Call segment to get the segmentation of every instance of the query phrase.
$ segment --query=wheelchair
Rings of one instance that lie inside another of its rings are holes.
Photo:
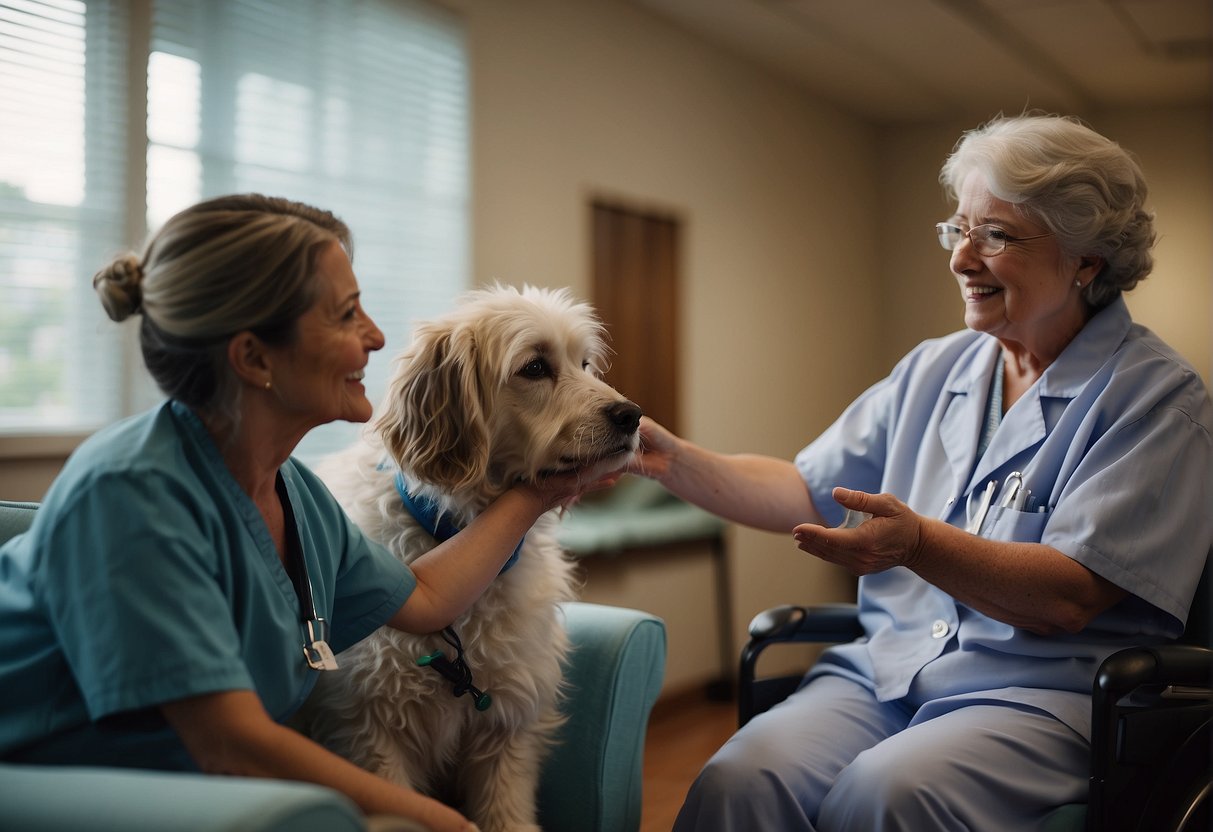
[[[1044,832],[1209,832],[1213,827],[1213,722],[1213,650],[1209,649],[1213,621],[1208,560],[1189,615],[1187,629],[1178,642],[1161,646],[1127,648],[1110,655],[1096,672],[1092,693],[1092,730],[1088,802],[1058,807],[1044,820]],[[739,727],[796,691],[803,674],[757,678],[757,659],[766,649],[780,644],[848,642],[863,636],[856,604],[826,604],[810,606],[782,605],[758,614],[749,625],[749,640],[742,652],[739,673]]]

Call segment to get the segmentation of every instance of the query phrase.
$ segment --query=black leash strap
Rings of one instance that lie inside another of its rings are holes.
[[[443,639],[456,650],[456,656],[454,660],[449,659],[441,649],[417,659],[417,665],[432,668],[451,683],[453,695],[458,697],[468,693],[472,693],[474,705],[477,711],[485,711],[492,705],[491,696],[475,687],[472,682],[472,673],[464,657],[464,651],[461,641],[453,627],[447,627],[442,632]]]

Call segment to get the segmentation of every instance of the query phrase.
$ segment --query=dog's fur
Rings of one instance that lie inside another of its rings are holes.
[[[602,327],[590,306],[573,301],[567,291],[498,287],[469,293],[449,314],[417,326],[411,347],[400,358],[372,432],[355,448],[321,462],[318,471],[356,524],[407,563],[437,545],[403,505],[395,483],[397,468],[405,475],[409,491],[435,500],[460,528],[517,480],[576,470],[591,478],[621,466],[637,446],[639,409],[601,380],[607,354]],[[417,659],[440,648],[452,659],[455,653],[438,634],[415,636],[385,628],[338,656],[340,670],[324,674],[306,710],[305,731],[328,747],[373,772],[456,805],[485,832],[537,830],[535,800],[541,762],[562,719],[558,708],[567,640],[557,604],[574,598],[573,569],[554,539],[558,518],[549,512],[527,533],[517,563],[502,574],[454,625],[462,641],[475,686],[492,695],[491,707],[477,712],[470,696],[454,697],[451,684],[432,668],[418,666]]]

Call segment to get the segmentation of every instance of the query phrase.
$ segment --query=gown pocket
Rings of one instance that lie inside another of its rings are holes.
[[[1022,511],[1007,507],[992,506],[981,531],[982,535],[990,539],[1012,542],[1040,543],[1043,529],[1049,516],[1047,512]]]

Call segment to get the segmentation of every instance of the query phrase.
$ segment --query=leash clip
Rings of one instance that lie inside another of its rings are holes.
[[[416,660],[419,666],[432,668],[453,684],[452,693],[456,698],[468,693],[472,694],[474,706],[477,711],[485,711],[492,705],[491,696],[475,687],[472,682],[472,673],[464,657],[464,650],[461,642],[453,627],[447,627],[442,632],[443,639],[456,650],[456,659],[450,660],[440,648]]]

